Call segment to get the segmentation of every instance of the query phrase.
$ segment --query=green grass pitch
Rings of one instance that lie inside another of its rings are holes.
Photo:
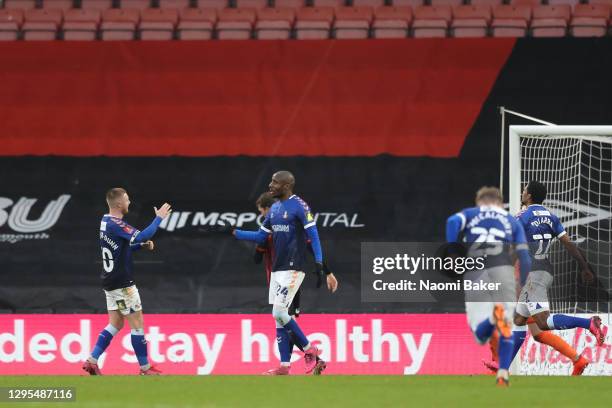
[[[245,376],[162,376],[158,377],[116,376],[89,377],[81,376],[0,376],[0,387],[76,387],[77,402],[58,403],[0,403],[1,406],[29,407],[33,406],[60,407],[122,407],[250,407],[301,407],[316,408],[331,407],[506,407],[609,407],[612,399],[612,379],[603,377],[513,377],[510,389],[495,388],[492,376],[302,376],[280,377]]]

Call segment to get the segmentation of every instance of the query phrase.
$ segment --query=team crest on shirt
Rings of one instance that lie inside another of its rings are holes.
[[[126,233],[130,234],[132,233],[134,229],[126,225],[122,228]]]
[[[286,210],[283,215],[283,219],[287,219],[288,218],[288,214]]]

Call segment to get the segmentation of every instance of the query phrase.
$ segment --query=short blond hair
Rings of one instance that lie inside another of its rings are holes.
[[[496,201],[503,202],[503,196],[499,188],[491,186],[484,186],[479,189],[476,194],[476,198],[475,200],[477,203],[482,200],[491,201]]]
[[[117,187],[118,188],[113,188],[107,191],[106,196],[106,200],[109,207],[111,207],[117,199],[121,197],[128,192],[123,188]]]

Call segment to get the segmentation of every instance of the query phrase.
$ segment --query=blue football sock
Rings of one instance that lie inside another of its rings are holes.
[[[514,342],[512,337],[506,337],[500,336],[499,341],[498,351],[499,357],[499,368],[508,370],[512,361],[512,357]]]
[[[514,343],[511,361],[513,361],[515,357],[518,353],[526,337],[527,331],[527,326],[516,326],[514,331],[513,332],[513,339]],[[516,330],[520,328],[523,330]]]
[[[479,341],[484,344],[491,336],[493,332],[494,328],[494,324],[489,320],[491,319],[487,318],[478,325],[476,329],[475,334]]]
[[[284,325],[284,328],[293,333],[295,341],[299,346],[303,347],[307,346],[309,342],[308,340],[298,325],[295,319],[291,318],[291,319],[288,323]]]
[[[292,346],[289,333],[284,327],[276,328],[276,338],[280,356],[281,363],[290,363],[292,351]]]
[[[585,329],[589,329],[591,321],[590,319],[576,317],[560,314],[555,314],[549,316],[547,320],[547,324],[550,329],[558,329],[562,330],[575,328],[580,327]]]
[[[290,346],[292,351],[293,349],[294,348],[292,347],[297,346],[299,350],[303,352],[304,350],[303,346],[299,345],[296,340],[295,334],[291,332],[288,332],[290,336]]]
[[[147,343],[145,338],[143,329],[131,329],[131,342],[136,356],[139,364],[141,368],[149,366],[147,348]]]
[[[91,353],[91,357],[96,360],[100,357],[100,355],[104,352],[111,342],[111,341],[114,336],[118,331],[115,327],[110,324],[106,326],[106,328],[101,331],[98,338],[93,350]]]

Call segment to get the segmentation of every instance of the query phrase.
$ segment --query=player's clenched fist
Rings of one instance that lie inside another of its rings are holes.
[[[143,248],[149,250],[149,251],[153,251],[154,249],[154,242],[151,240],[149,240],[142,244],[142,246]]]
[[[154,207],[155,215],[163,219],[170,215],[171,211],[172,213],[171,205],[167,203],[164,203],[161,207],[161,208]]]

